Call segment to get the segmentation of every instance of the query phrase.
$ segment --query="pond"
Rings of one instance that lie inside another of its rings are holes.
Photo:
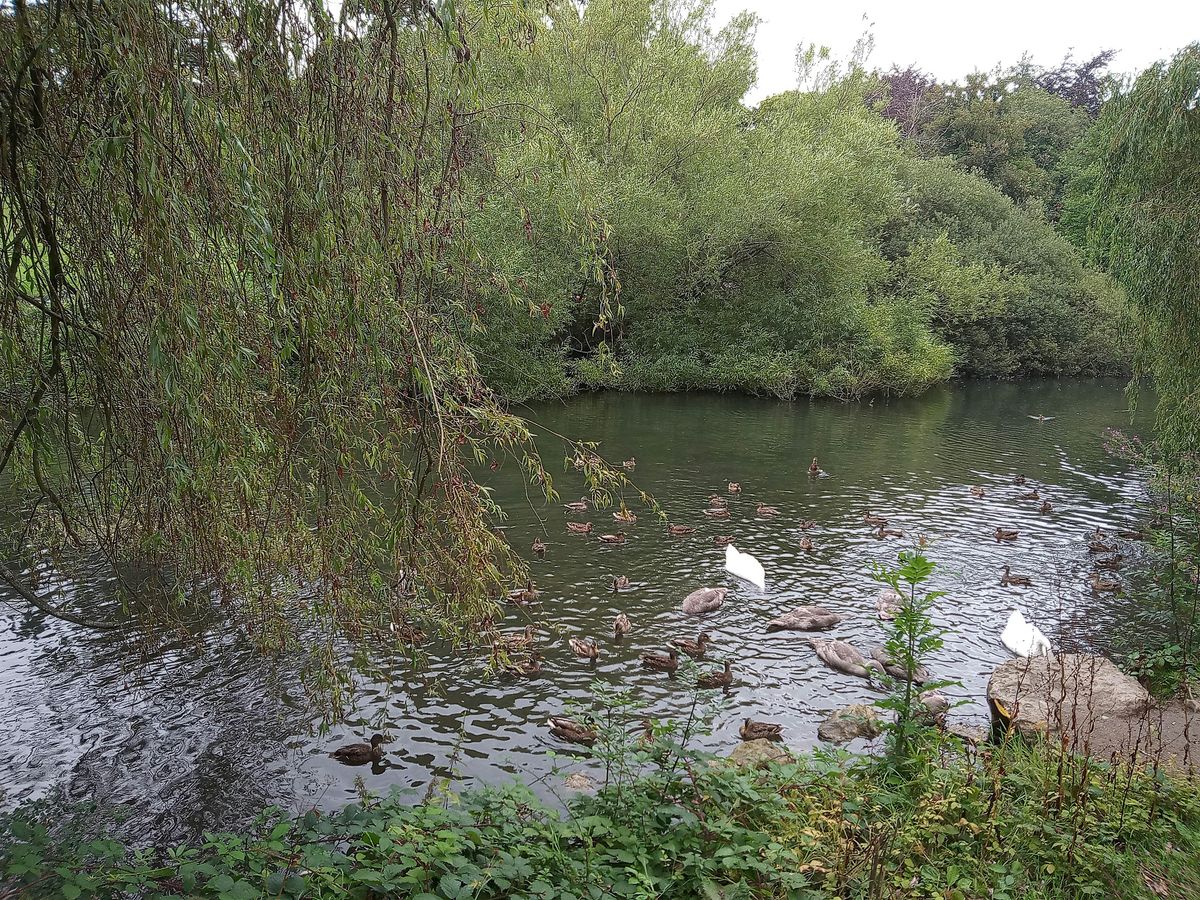
[[[764,634],[766,620],[799,604],[822,604],[848,616],[832,633],[866,650],[883,639],[870,563],[889,563],[921,536],[937,568],[935,621],[948,631],[945,648],[930,662],[936,674],[962,682],[947,692],[966,701],[954,717],[985,722],[984,692],[989,672],[1007,657],[998,636],[1011,609],[1020,608],[1059,648],[1121,652],[1155,625],[1128,596],[1091,593],[1086,533],[1135,523],[1145,486],[1128,465],[1104,454],[1106,428],[1145,430],[1145,415],[1131,422],[1121,381],[1049,380],[1012,383],[961,383],[909,400],[844,405],[831,402],[783,403],[737,396],[596,394],[527,409],[536,429],[596,440],[608,460],[638,459],[633,478],[662,502],[671,522],[696,526],[695,534],[676,538],[644,510],[636,525],[618,526],[607,509],[581,514],[531,501],[509,465],[488,477],[509,514],[506,532],[519,549],[541,536],[548,552],[531,563],[541,602],[527,609],[505,608],[504,630],[536,624],[546,669],[538,679],[512,680],[487,673],[484,654],[430,644],[425,665],[415,666],[403,653],[385,661],[386,683],[360,679],[353,719],[322,735],[289,662],[265,661],[235,637],[214,638],[203,651],[175,647],[145,659],[131,645],[31,613],[0,593],[0,685],[0,789],[5,807],[39,797],[129,804],[138,836],[171,840],[243,822],[269,802],[293,811],[342,805],[358,797],[358,778],[369,790],[410,789],[414,800],[449,777],[454,788],[521,777],[547,796],[563,795],[564,747],[548,735],[545,719],[588,695],[596,679],[628,687],[651,717],[684,716],[689,697],[679,680],[642,670],[638,655],[705,628],[714,638],[705,667],[732,659],[735,681],[727,695],[716,694],[712,732],[700,741],[712,750],[732,747],[744,716],[781,722],[790,747],[811,748],[823,711],[880,697],[867,683],[825,668],[799,633]],[[384,765],[352,769],[327,758],[329,747],[385,729],[391,737]],[[766,591],[726,575],[714,534],[729,534],[767,568]],[[704,585],[732,587],[723,609],[702,619],[682,615],[678,605],[687,592]],[[571,635],[594,636],[603,650],[596,665],[574,658],[566,644]],[[903,538],[878,539],[861,519],[868,508],[905,533]],[[101,577],[65,588],[83,598],[104,598],[112,584]],[[702,513],[713,493],[729,496],[730,519],[712,521]],[[565,501],[582,494],[581,478],[568,468],[555,478]],[[1001,587],[999,578],[1004,564],[1034,580],[1032,588]],[[611,624],[618,611],[630,616],[634,632],[616,643]],[[1035,489],[1054,506],[1048,514],[1018,494]],[[1021,530],[1012,545],[992,539],[997,525]],[[804,520],[813,520],[811,553],[798,549]],[[622,529],[628,542],[606,547],[596,535]],[[594,522],[592,535],[567,533],[567,520]],[[562,446],[547,438],[541,447],[548,460],[562,456]],[[755,516],[758,501],[780,508],[776,519]],[[617,574],[629,577],[631,588],[614,594],[610,583]],[[814,455],[829,477],[810,478],[807,469]],[[729,480],[744,485],[738,496],[725,493]]]

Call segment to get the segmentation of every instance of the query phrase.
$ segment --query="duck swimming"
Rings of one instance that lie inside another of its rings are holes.
[[[970,494],[977,499],[983,499],[986,495],[985,489],[981,486],[976,485],[970,488]]]
[[[593,661],[597,660],[600,653],[597,643],[594,639],[582,639],[573,637],[569,639],[569,645],[575,656]]]
[[[822,606],[811,605],[800,606],[767,622],[766,631],[770,633],[783,630],[814,631],[826,630],[840,623],[845,617]]]
[[[1039,513],[1043,514],[1047,514],[1053,511],[1053,506],[1049,500],[1043,500],[1039,508]]]
[[[739,493],[743,490],[740,482],[736,482],[730,481],[727,486],[728,493]]]
[[[589,508],[589,499],[585,497],[580,500],[564,504],[564,508],[572,511],[579,512],[587,511]]]
[[[1027,576],[1011,574],[1010,567],[1006,564],[1003,568],[1003,573],[1000,580],[1001,586],[1022,586],[1027,587],[1032,586],[1032,580]]]
[[[508,603],[519,606],[527,606],[535,603],[540,595],[540,591],[535,588],[532,581],[527,581],[525,587],[512,590],[507,594]]]
[[[695,659],[703,658],[709,644],[713,643],[711,636],[708,632],[700,632],[696,640],[684,639],[673,640],[672,645],[689,656]]]
[[[1029,500],[1036,501],[1041,499],[1038,491],[1036,489],[1022,493],[1018,495],[1018,500]]]
[[[618,592],[623,589],[627,589],[630,585],[630,581],[628,577],[624,575],[619,575],[614,578],[612,582],[612,589],[614,593]]]
[[[509,633],[495,636],[492,641],[493,649],[512,650],[524,649],[532,645],[535,639],[535,629],[533,624],[527,624],[523,632]]]
[[[547,722],[551,734],[561,740],[572,743],[576,743],[590,747],[595,744],[598,734],[596,730],[570,718],[558,716],[551,716]]]
[[[669,533],[674,536],[682,536],[694,533],[696,529],[692,526],[670,524],[668,528]]]
[[[739,729],[739,735],[743,741],[749,741],[761,739],[777,741],[782,739],[782,724],[757,721],[746,717]]]
[[[566,525],[567,530],[572,533],[583,534],[590,533],[593,527],[591,522],[582,523],[572,522],[567,522]]]
[[[891,537],[903,537],[904,533],[902,530],[888,528],[882,525],[877,528],[874,536],[878,539],[883,539]]]
[[[672,649],[666,654],[649,652],[641,654],[641,663],[644,668],[671,673],[675,673],[678,668],[678,650]]]
[[[632,629],[632,625],[630,620],[626,614],[620,612],[615,619],[613,625],[613,629],[615,637],[619,638],[629,633]]]
[[[622,467],[627,470],[632,470],[636,468],[636,457],[630,457],[630,458],[622,462]]]
[[[1015,529],[1007,529],[998,526],[995,530],[994,535],[996,542],[1007,541],[1013,541],[1017,539],[1019,535],[1019,531]]]
[[[777,507],[771,506],[759,501],[756,505],[756,514],[760,517],[774,517],[778,515],[780,511]]]
[[[385,737],[381,734],[376,733],[370,739],[369,743],[353,743],[341,746],[330,753],[330,757],[346,763],[355,764],[360,764],[381,759],[384,753],[381,746],[385,741]]]
[[[533,541],[531,547],[532,551],[538,556],[540,557],[544,556],[547,548],[545,543],[539,537]]]
[[[808,468],[808,472],[810,476],[816,476],[821,473],[821,469],[818,463],[818,457],[813,457],[809,467]]]
[[[724,498],[714,494],[709,497],[709,504],[710,508],[726,508],[728,505],[728,501]]]
[[[722,671],[715,673],[708,673],[697,677],[697,686],[704,688],[728,688],[732,683],[733,678],[730,660],[725,660]]]
[[[887,525],[889,521],[887,518],[871,514],[869,510],[867,510],[862,517],[862,522],[867,525],[883,527]]]
[[[624,532],[618,532],[615,534],[604,534],[599,537],[600,542],[612,545],[626,543],[626,536]]]
[[[698,615],[715,611],[723,605],[726,596],[729,592],[729,588],[711,588],[707,587],[695,590],[685,597],[680,607],[684,613],[690,615]]]
[[[726,519],[730,518],[730,513],[728,509],[724,507],[718,507],[716,508],[710,508],[703,510],[703,514],[711,518],[718,519]]]
[[[636,514],[624,507],[619,511],[612,514],[615,521],[625,524],[633,524],[637,522],[638,518]]]
[[[812,540],[807,535],[803,535],[799,543],[799,550],[810,553],[815,551],[815,546]]]
[[[1117,592],[1121,590],[1121,584],[1119,580],[1105,578],[1094,572],[1089,575],[1089,579],[1093,592]]]
[[[735,538],[731,535],[714,535],[712,540],[714,545],[721,546],[725,546],[731,544]]]

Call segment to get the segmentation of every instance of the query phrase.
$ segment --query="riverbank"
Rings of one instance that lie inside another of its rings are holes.
[[[755,769],[712,762],[660,742],[610,760],[610,786],[567,799],[565,814],[548,809],[523,785],[433,796],[417,806],[397,795],[288,820],[267,812],[255,827],[240,834],[210,835],[199,845],[134,852],[114,843],[80,842],[62,834],[61,818],[13,828],[0,860],[5,883],[0,897],[122,897],[143,892],[168,897],[474,898],[658,897],[679,898],[955,897],[960,898],[1192,897],[1200,891],[1200,798],[1196,782],[1059,754],[1048,747],[1011,744],[975,752],[944,736],[932,738],[898,768],[888,761],[821,752]]]

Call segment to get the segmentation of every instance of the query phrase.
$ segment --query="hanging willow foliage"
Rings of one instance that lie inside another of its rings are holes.
[[[483,41],[519,47],[535,34],[529,14],[518,0],[456,5],[415,0],[344,4],[335,20],[318,4],[280,0],[158,2],[151,0],[19,2],[0,18],[3,284],[0,308],[0,476],[31,500],[17,525],[19,553],[59,550],[59,560],[100,558],[173,574],[174,594],[188,603],[151,618],[185,623],[198,598],[222,601],[266,648],[286,645],[302,622],[352,636],[415,616],[448,630],[487,614],[495,597],[522,575],[520,562],[492,526],[500,512],[471,475],[472,467],[506,454],[518,460],[531,485],[554,493],[525,422],[508,412],[481,378],[463,337],[498,284],[464,229],[465,172],[481,156],[476,68]],[[4,567],[0,576],[31,603],[67,619],[82,615]],[[593,465],[587,474],[595,487],[619,476]]]

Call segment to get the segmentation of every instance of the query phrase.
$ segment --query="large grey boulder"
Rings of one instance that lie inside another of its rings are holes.
[[[1100,656],[1077,654],[1059,654],[1011,660],[1000,666],[990,677],[987,694],[990,705],[1003,723],[1026,735],[1068,735],[1071,744],[1100,728],[1110,729],[1120,723],[1137,720],[1144,716],[1150,704],[1150,696],[1137,680],[1123,673],[1110,661]]]
[[[818,727],[818,736],[821,740],[833,743],[844,743],[857,738],[875,738],[883,732],[878,711],[874,707],[863,704],[854,704],[843,708],[835,710],[828,714]]]
[[[794,757],[778,743],[767,739],[756,739],[739,743],[729,755],[729,762],[735,765],[758,768],[770,763],[779,763],[794,762]]]

